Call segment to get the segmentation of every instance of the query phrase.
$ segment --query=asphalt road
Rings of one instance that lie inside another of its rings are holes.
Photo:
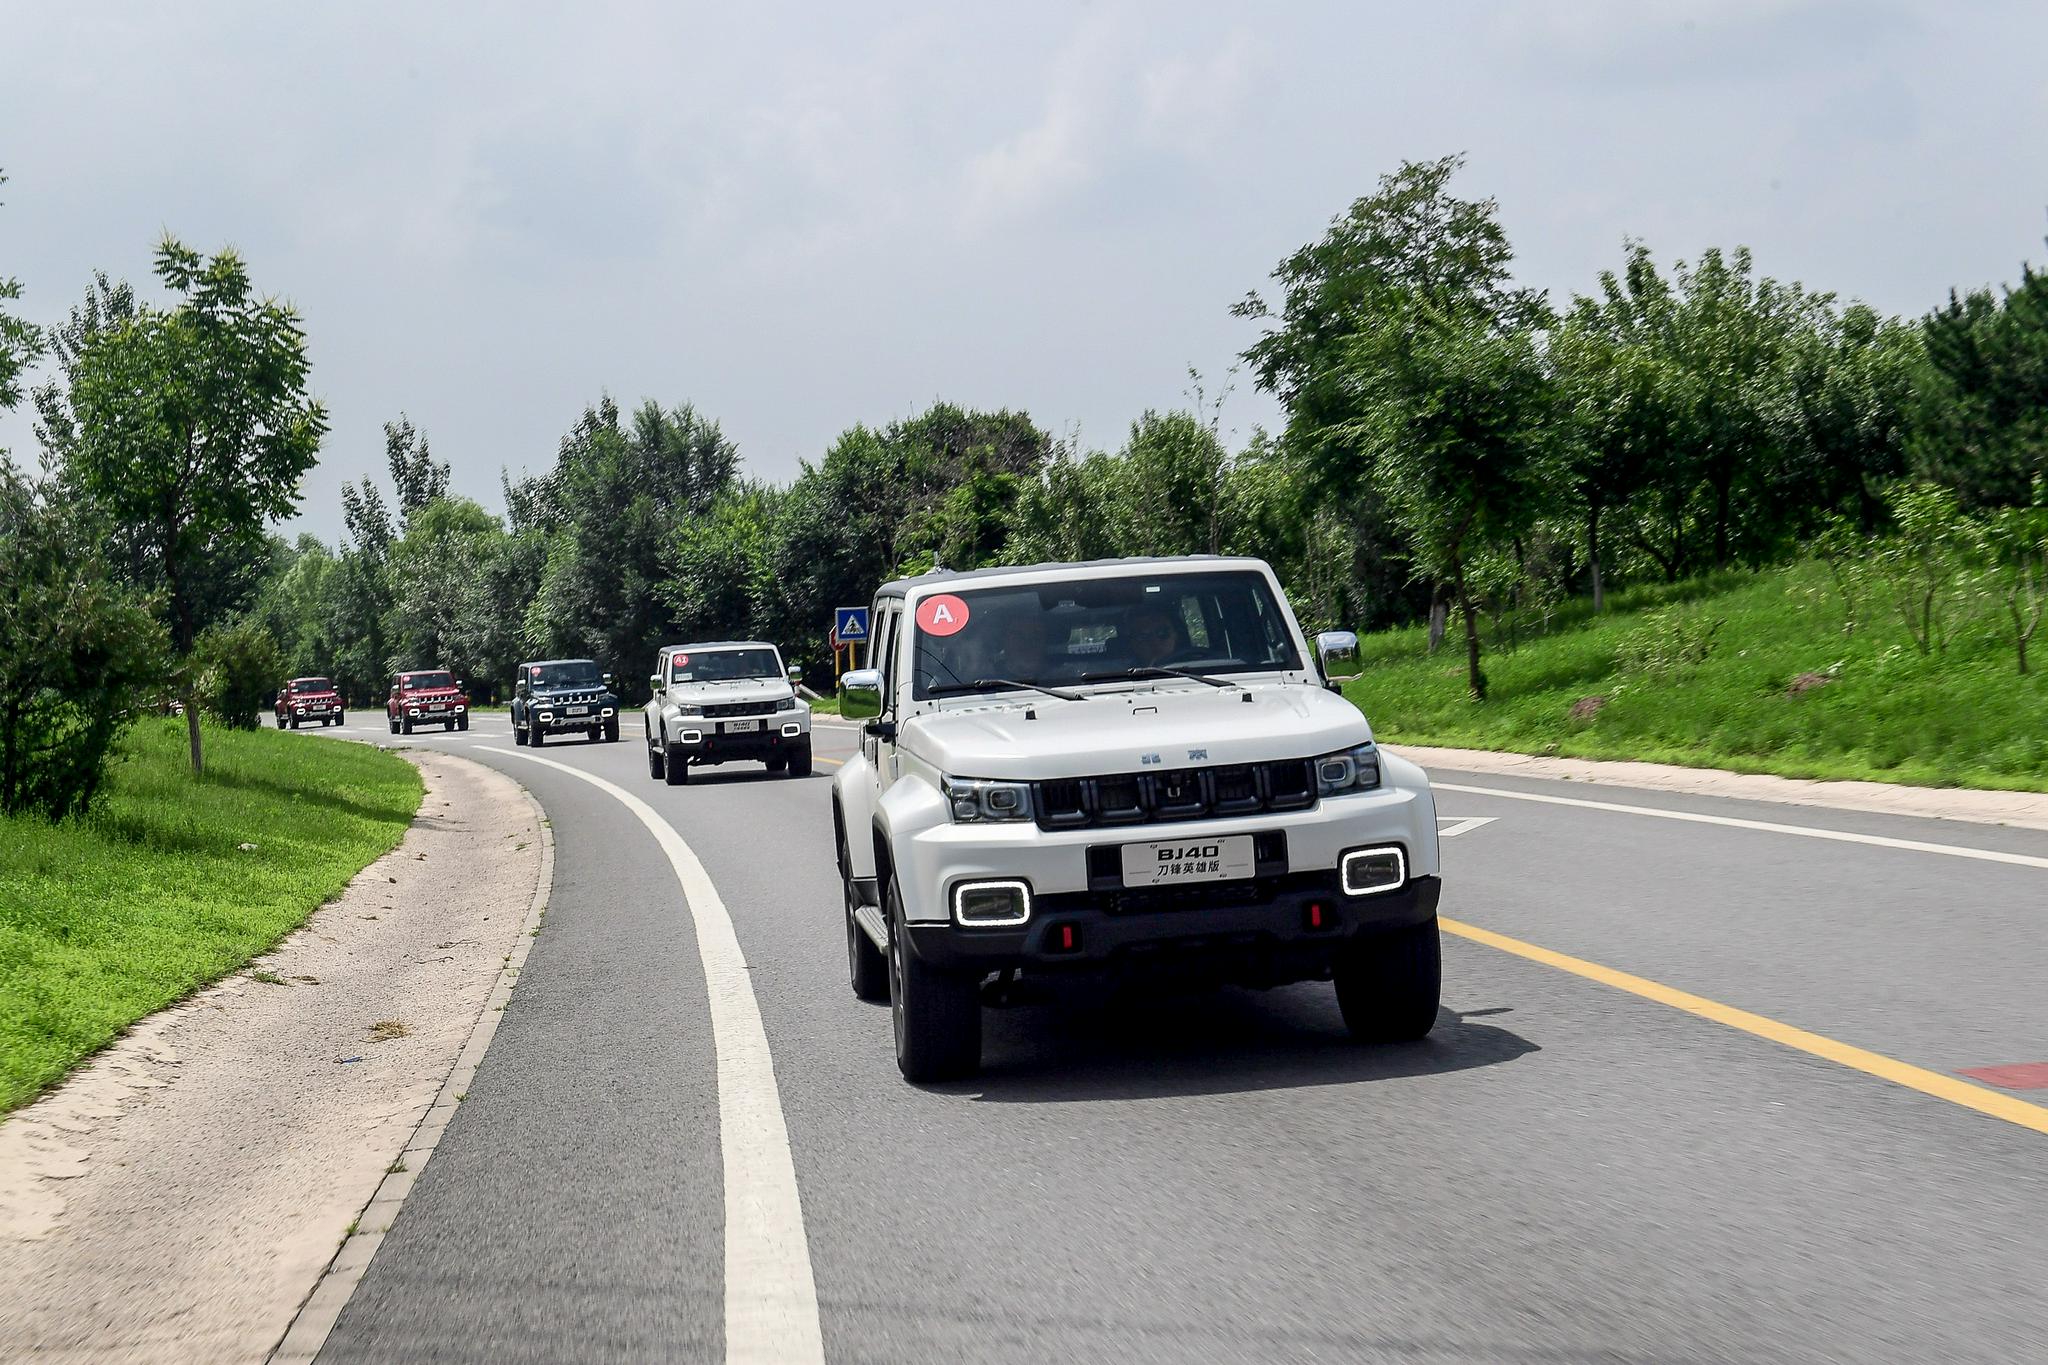
[[[982,1078],[921,1090],[896,1075],[887,1009],[850,996],[829,838],[829,763],[806,781],[730,764],[674,789],[649,780],[631,716],[618,745],[557,741],[542,755],[625,788],[688,841],[731,916],[766,1036],[798,1190],[825,1358],[832,1361],[2048,1362],[2048,1134],[1553,964],[1447,933],[1443,1018],[1424,1043],[1365,1050],[1346,1042],[1328,986],[1151,999],[1084,998],[991,1013]],[[556,880],[547,920],[480,1074],[324,1350],[322,1361],[692,1360],[726,1355],[725,1219],[720,1170],[718,1059],[690,905],[662,848],[615,795],[513,749],[503,717],[480,716],[467,734],[415,737],[502,768],[537,793],[557,834]],[[2048,867],[1657,816],[1691,813],[2048,859],[2048,834],[1442,772],[1443,794],[1446,917],[1941,1076],[1988,1065],[2048,1061]],[[1620,812],[1521,799],[1515,793],[1639,806]],[[819,730],[822,757],[851,752],[851,730]]]

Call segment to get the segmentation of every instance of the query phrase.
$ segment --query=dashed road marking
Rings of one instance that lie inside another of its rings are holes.
[[[1435,782],[1434,790],[1486,796],[1766,832],[2043,869],[2048,869],[2048,857],[1790,824],[1504,789]]]
[[[730,1362],[821,1362],[823,1351],[815,1284],[787,1129],[764,1027],[731,917],[701,862],[673,826],[637,796],[583,769],[516,749],[502,752],[558,770],[595,786],[621,803],[648,829],[670,861],[691,913],[708,992],[717,1070],[720,1145],[724,1178],[724,1262],[726,1359]]]
[[[1438,820],[1439,825],[1438,834],[1439,839],[1455,837],[1496,821],[1499,817],[1449,817],[1439,815]]]
[[[2048,1108],[1820,1035],[1642,977],[1562,953],[1440,915],[1439,922],[1443,931],[1570,973],[1989,1116],[2048,1135]]]

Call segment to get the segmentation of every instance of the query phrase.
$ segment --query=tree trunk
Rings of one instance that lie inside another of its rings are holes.
[[[1432,599],[1429,611],[1428,653],[1433,656],[1441,646],[1446,632],[1448,612],[1448,607],[1443,595],[1443,585],[1439,582],[1432,585]]]
[[[1485,701],[1487,692],[1487,681],[1480,663],[1480,642],[1474,605],[1465,586],[1461,565],[1456,575],[1455,589],[1463,618],[1468,670],[1468,690],[1475,701]]]
[[[1604,585],[1599,546],[1599,526],[1600,508],[1597,504],[1589,506],[1587,522],[1587,539],[1593,608],[1596,614],[1604,612]]]
[[[195,776],[203,774],[203,758],[198,709],[195,689],[188,683],[183,690],[183,699],[188,732],[189,751],[192,770]]]

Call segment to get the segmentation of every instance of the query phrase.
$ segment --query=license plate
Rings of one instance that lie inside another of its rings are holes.
[[[446,710],[445,704],[437,703],[431,703],[426,706],[425,710],[430,713],[438,713]]]
[[[565,714],[572,716],[579,716],[588,714],[590,708],[586,705],[572,705],[565,708]]]
[[[1252,835],[1227,836],[1123,845],[1121,850],[1123,881],[1127,888],[1250,878],[1255,875],[1255,858]]]
[[[758,719],[750,720],[737,720],[725,722],[722,729],[727,733],[733,733],[759,731],[764,723]]]

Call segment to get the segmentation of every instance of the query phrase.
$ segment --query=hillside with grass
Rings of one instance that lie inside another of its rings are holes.
[[[419,806],[423,789],[417,770],[393,754],[356,744],[317,742],[268,730],[207,729],[207,772],[196,778],[188,767],[183,721],[153,719],[136,723],[124,737],[100,799],[88,815],[53,824],[34,815],[0,817],[0,1113],[26,1102],[142,1017],[235,970],[279,941],[366,865],[399,843]]]
[[[1598,616],[1583,599],[1565,603],[1548,618],[1490,621],[1485,636],[1489,698],[1471,699],[1457,630],[1432,655],[1422,626],[1364,637],[1362,677],[1345,688],[1384,741],[1602,759],[1635,759],[1800,777],[1861,779],[1925,785],[2048,790],[2048,678],[2018,671],[2013,637],[1995,600],[1954,592],[1935,603],[1938,640],[1924,652],[1896,602],[1876,589],[1855,603],[1853,628],[1835,577],[1819,562],[1755,574],[1725,574],[1616,594]]]

